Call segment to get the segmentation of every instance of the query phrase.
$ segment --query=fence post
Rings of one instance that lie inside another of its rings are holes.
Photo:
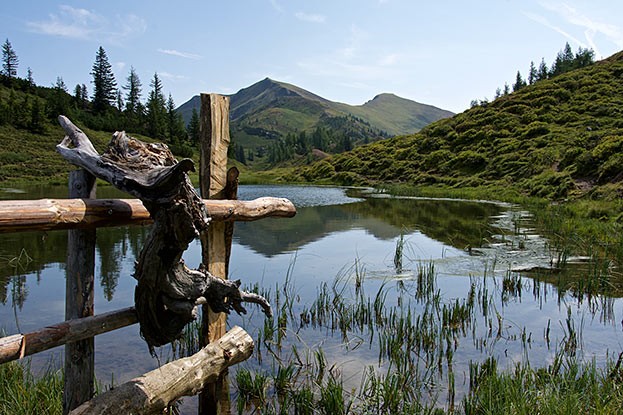
[[[201,94],[200,137],[200,168],[199,175],[201,195],[203,199],[223,199],[227,182],[227,151],[230,140],[229,131],[229,98],[215,94]],[[207,231],[201,236],[202,248],[202,260],[209,272],[218,277],[227,279],[227,265],[229,249],[226,242],[226,228],[225,223],[212,221]],[[205,387],[199,397],[199,415],[229,413],[229,396],[226,374],[218,381]],[[202,346],[215,341],[224,335],[226,331],[226,317],[224,313],[213,313],[209,306],[204,305],[202,311]]]
[[[66,299],[65,316],[66,320],[92,316],[93,312],[95,251],[96,232],[94,228],[87,230],[68,230],[68,249],[66,271]],[[71,410],[92,398],[94,391],[94,339],[92,338],[65,344],[65,376],[63,400],[63,413],[66,414]],[[69,198],[95,198],[95,177],[84,170],[71,171],[69,177]]]

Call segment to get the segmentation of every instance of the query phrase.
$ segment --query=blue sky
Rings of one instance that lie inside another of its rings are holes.
[[[178,106],[200,92],[233,93],[266,77],[294,84],[331,100],[360,105],[383,91],[456,112],[466,110],[473,99],[492,98],[496,88],[514,81],[518,69],[526,76],[531,60],[538,64],[544,57],[548,67],[567,41],[575,52],[579,46],[594,49],[597,58],[605,58],[623,49],[623,0],[566,1],[547,0],[433,1],[401,0],[242,0],[165,1],[155,0],[60,1],[5,1],[0,4],[0,40],[9,39],[19,58],[18,76],[24,77],[29,66],[38,85],[52,85],[60,75],[72,92],[75,84],[86,84],[91,92],[90,72],[98,46],[103,46],[114,69],[118,85],[124,85],[131,66],[135,68],[143,84],[143,99],[147,96],[150,80],[156,71],[163,81],[165,93],[171,93]]]

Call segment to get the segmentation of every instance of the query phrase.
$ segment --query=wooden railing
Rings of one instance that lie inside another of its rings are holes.
[[[0,339],[0,364],[46,350],[64,344],[66,349],[63,413],[115,413],[128,412],[149,413],[163,409],[163,405],[181,396],[202,390],[199,407],[199,414],[213,414],[227,410],[228,402],[222,400],[228,383],[222,377],[223,371],[230,365],[248,358],[254,342],[241,328],[235,327],[225,335],[224,313],[213,313],[207,305],[203,306],[204,337],[201,352],[179,363],[173,362],[159,369],[158,374],[146,374],[114,389],[118,392],[109,397],[99,397],[91,402],[94,392],[94,336],[136,323],[138,319],[135,308],[131,307],[99,315],[93,315],[95,237],[96,227],[149,224],[151,217],[139,199],[95,199],[94,178],[81,169],[70,174],[70,199],[51,199],[0,201],[0,233],[42,230],[69,229],[66,301],[66,321],[28,333],[11,335]],[[208,233],[202,236],[202,260],[214,276],[226,279],[233,232],[233,222],[238,221],[252,221],[267,217],[292,217],[297,213],[294,205],[288,199],[264,197],[250,201],[236,201],[238,170],[226,171],[227,151],[229,140],[229,98],[213,94],[201,94],[201,162],[200,179],[201,195],[212,221]],[[116,405],[124,391],[133,398],[126,406]],[[191,364],[199,368],[191,376],[183,374]],[[183,376],[188,378],[183,387],[173,387]],[[158,387],[151,388],[152,376],[158,377]]]

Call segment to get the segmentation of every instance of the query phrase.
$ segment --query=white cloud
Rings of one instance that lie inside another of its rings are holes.
[[[389,54],[382,57],[380,60],[379,64],[382,66],[391,66],[397,64],[400,58],[400,55],[396,53],[392,53],[394,54]]]
[[[277,1],[278,0],[270,0],[271,5],[277,12],[282,13],[284,12],[284,10]]]
[[[326,20],[326,16],[318,14],[309,14],[301,12],[297,12],[294,16],[300,20],[315,23],[324,23]]]
[[[181,57],[183,58],[197,60],[202,59],[202,56],[200,55],[175,50],[171,49],[158,49],[157,51],[161,53],[173,56]]]
[[[124,70],[126,66],[126,64],[127,63],[119,61],[121,62],[115,62],[113,65],[117,72],[120,72]]]
[[[614,44],[619,48],[623,47],[623,29],[619,26],[596,19],[584,13],[564,2],[544,2],[540,5],[546,10],[552,12],[566,24],[578,27],[582,29],[585,42],[580,41],[578,39],[556,25],[551,24],[545,19],[539,16],[540,19],[535,19],[533,14],[524,13],[530,18],[555,30],[574,42],[582,46],[586,47],[585,43],[599,56],[602,56],[597,46],[596,36],[601,35]]]
[[[543,16],[528,12],[523,12],[524,15],[534,21],[553,30],[557,32],[566,38],[573,43],[579,46],[586,47],[587,45],[583,42],[572,35],[558,26],[551,23]]]
[[[66,5],[60,5],[58,13],[50,13],[47,20],[39,21],[32,21],[25,23],[31,31],[45,35],[87,40],[92,39],[100,40],[105,39],[110,42],[117,42],[134,35],[144,33],[146,29],[146,24],[143,19],[135,15],[117,16],[111,21],[104,16],[83,8],[76,8]]]
[[[178,81],[187,79],[187,77],[182,75],[178,75],[167,72],[159,72],[158,75],[163,79],[167,79],[173,81]]]

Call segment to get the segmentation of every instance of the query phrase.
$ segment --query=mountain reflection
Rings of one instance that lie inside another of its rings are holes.
[[[287,252],[292,252],[334,233],[346,232],[353,229],[362,230],[380,240],[392,240],[404,233],[419,231],[430,238],[459,249],[482,246],[494,232],[490,223],[491,217],[500,213],[502,208],[493,204],[459,201],[379,198],[355,199],[346,196],[342,189],[311,187],[265,186],[243,186],[241,194],[248,199],[265,195],[289,197],[298,205],[296,217],[288,219],[271,218],[253,222],[240,222],[235,225],[234,242],[267,257],[271,257]],[[0,301],[6,305],[9,295],[14,305],[21,307],[28,297],[28,288],[24,276],[39,276],[44,269],[56,264],[63,275],[67,254],[67,231],[0,234]],[[149,231],[149,227],[124,227],[98,228],[96,242],[96,277],[99,281],[105,300],[111,301],[118,286],[119,278],[128,278],[128,267],[123,268],[123,262],[132,261],[136,258]],[[109,189],[101,192],[101,197],[120,197]],[[59,196],[50,191],[49,197]]]
[[[459,201],[437,200],[371,198],[361,202],[332,206],[301,207],[297,209],[297,216],[289,219],[268,219],[260,221],[236,224],[234,238],[236,242],[268,257],[295,250],[335,232],[342,232],[354,229],[363,229],[378,239],[390,241],[406,231],[419,231],[431,238],[459,249],[470,247],[481,247],[492,233],[499,233],[499,229],[493,230],[490,218],[503,210],[495,204]]]

